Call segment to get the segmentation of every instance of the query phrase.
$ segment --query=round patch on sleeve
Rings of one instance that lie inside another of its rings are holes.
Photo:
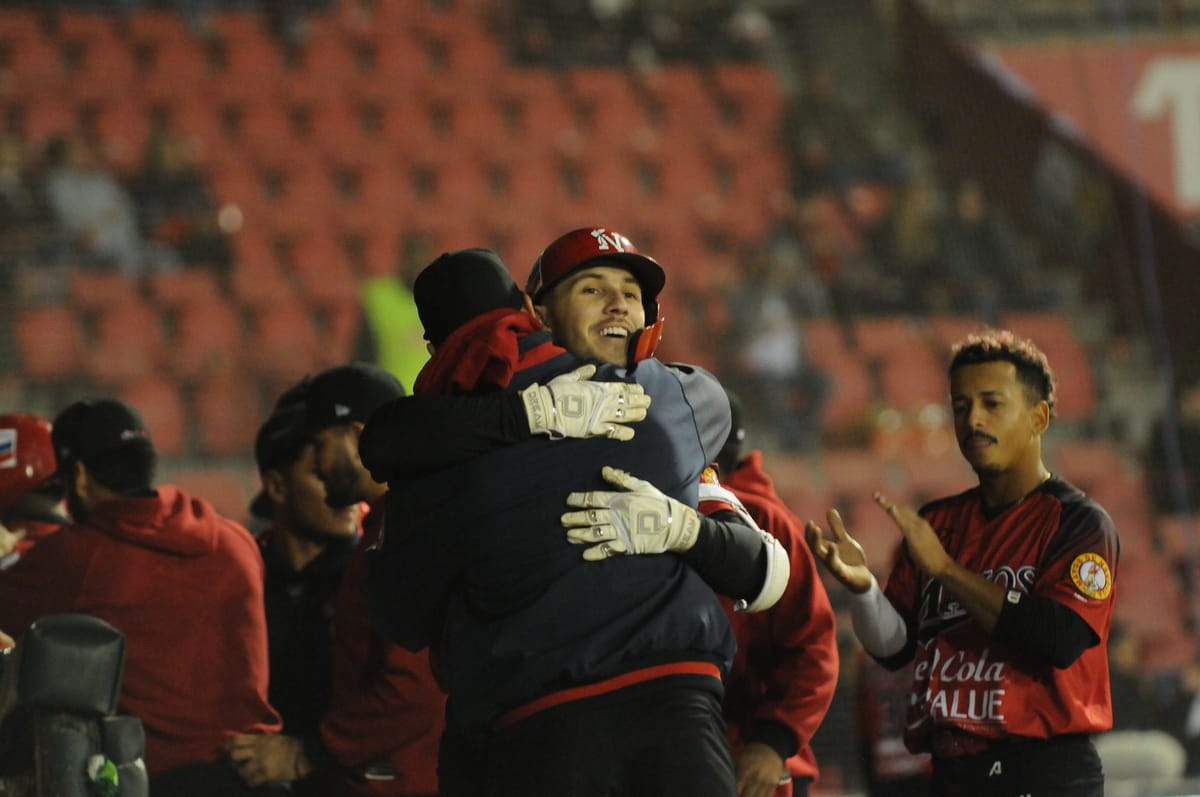
[[[1112,588],[1112,580],[1110,568],[1104,558],[1094,553],[1085,553],[1076,557],[1071,565],[1070,574],[1075,587],[1083,594],[1094,599],[1102,600],[1108,597]]]

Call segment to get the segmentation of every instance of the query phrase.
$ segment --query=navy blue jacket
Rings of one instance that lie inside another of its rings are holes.
[[[678,555],[620,556],[600,562],[584,562],[581,546],[569,544],[560,521],[568,492],[612,488],[599,477],[603,465],[617,466],[649,481],[669,495],[694,507],[700,473],[719,448],[728,430],[728,406],[718,381],[699,369],[683,374],[653,359],[640,363],[632,375],[612,366],[602,366],[595,379],[638,381],[653,398],[647,419],[637,424],[634,440],[623,442],[600,438],[554,441],[541,436],[498,449],[421,479],[391,484],[386,500],[384,545],[372,555],[369,583],[373,615],[389,638],[412,650],[435,646],[456,719],[464,728],[483,728],[501,713],[555,691],[666,662],[704,660],[727,672],[735,649],[729,622],[712,589]],[[565,355],[517,373],[508,389],[517,390],[573,369],[580,361]]]

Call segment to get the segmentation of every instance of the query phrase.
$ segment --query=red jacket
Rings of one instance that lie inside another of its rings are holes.
[[[827,713],[835,691],[839,666],[834,614],[811,553],[803,537],[803,527],[776,493],[770,478],[763,470],[761,452],[754,451],[730,474],[721,476],[721,483],[740,500],[760,527],[777,538],[789,554],[791,572],[787,589],[777,604],[760,614],[734,613],[729,599],[722,598],[734,629],[739,648],[726,683],[724,714],[735,757],[748,739],[755,719],[773,720],[789,727],[799,740],[799,750],[785,763],[793,777],[817,778],[818,767],[809,743]]]
[[[0,573],[0,627],[16,637],[41,616],[76,611],[100,617],[126,635],[126,658],[119,710],[140,718],[146,731],[146,767],[153,775],[189,764],[220,760],[224,741],[237,734],[271,732],[280,729],[279,717],[267,701],[268,662],[262,586],[263,564],[254,539],[242,526],[217,514],[206,501],[190,498],[174,487],[163,486],[156,497],[122,498],[99,504],[84,523],[71,525],[42,539],[12,567]]]
[[[371,625],[365,591],[365,549],[376,541],[382,524],[382,500],[371,507],[363,521],[363,535],[343,575],[335,605],[331,654],[332,684],[330,708],[321,724],[322,741],[341,768],[328,786],[331,797],[346,795],[382,795],[388,797],[437,794],[437,751],[444,724],[445,697],[436,684],[426,653],[413,653],[386,641]],[[366,780],[365,773],[393,772],[391,780]]]

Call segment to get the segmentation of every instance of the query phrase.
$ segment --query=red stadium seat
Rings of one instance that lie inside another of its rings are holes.
[[[254,165],[274,167],[287,170],[301,166],[309,160],[304,147],[298,136],[290,107],[279,101],[263,96],[239,105],[237,130],[233,139],[242,157]]]
[[[347,88],[366,81],[363,74],[359,40],[348,34],[336,21],[312,14],[306,21],[308,32],[296,51],[296,62],[288,73],[287,94],[293,102],[316,103],[345,98]]]
[[[267,411],[255,381],[240,370],[227,370],[212,373],[200,381],[195,388],[192,408],[196,426],[196,441],[200,453],[211,456],[249,455],[252,451],[254,438],[259,425],[265,419]]]
[[[331,169],[323,164],[303,163],[285,172],[278,173],[278,194],[266,196],[264,222],[278,236],[293,237],[308,233],[313,227],[321,225],[329,226],[335,224],[337,217],[337,189]],[[264,173],[264,178],[273,177],[268,173]]]
[[[36,32],[29,34],[16,35],[0,27],[0,35],[4,36],[7,52],[6,68],[11,79],[3,81],[5,90],[21,97],[32,98],[65,91],[68,86],[68,72],[61,53],[54,41]],[[5,9],[6,21],[11,10]]]
[[[739,127],[754,139],[764,143],[773,142],[778,130],[786,99],[775,75],[769,66],[728,61],[718,61],[713,66],[713,79],[718,92],[731,107]]]
[[[201,267],[187,267],[174,270],[156,272],[148,276],[147,281],[151,297],[160,308],[173,309],[196,303],[208,304],[219,299],[223,291],[217,277],[212,270]]]
[[[986,322],[972,316],[945,314],[934,314],[924,317],[924,324],[931,340],[938,354],[948,363],[951,347],[971,333],[980,331],[988,326]]]
[[[68,278],[67,290],[69,299],[74,307],[86,313],[109,307],[140,303],[140,292],[137,282],[124,274],[113,270],[82,270],[78,269],[71,272]]]
[[[327,226],[311,230],[297,238],[292,246],[291,263],[302,296],[315,306],[320,306],[356,300],[358,296],[358,277],[341,241]]]
[[[281,50],[275,38],[262,27],[264,15],[242,11],[221,11],[212,13],[222,54],[209,82],[209,88],[218,101],[225,103],[252,103],[285,96],[288,79]]]
[[[942,452],[931,454],[910,450],[902,452],[900,461],[906,492],[916,500],[925,501],[944,496],[953,495],[975,486],[977,479],[970,467],[956,452]]]
[[[187,412],[176,384],[168,378],[150,373],[145,373],[122,385],[116,394],[118,398],[139,410],[149,430],[156,449],[161,457],[174,457],[186,454],[188,446],[188,429]]]
[[[687,134],[706,136],[710,130],[720,128],[723,124],[707,77],[694,65],[665,66],[649,71],[642,77],[641,84],[656,106],[659,115],[658,124],[669,138]]]
[[[763,452],[763,466],[773,482],[777,493],[792,512],[802,522],[814,520],[825,526],[825,512],[833,504],[815,462],[812,458],[779,451]]]
[[[249,504],[258,488],[258,475],[251,469],[235,469],[226,467],[205,469],[193,468],[180,469],[166,474],[165,483],[176,485],[190,497],[202,499],[211,504],[218,514],[244,525],[250,521]],[[252,445],[253,439],[252,435],[243,451],[248,451]]]
[[[869,495],[876,490],[886,491],[895,486],[889,479],[887,466],[869,450],[858,448],[838,448],[824,450],[816,463],[818,473],[823,477],[826,490],[833,495]]]
[[[364,119],[365,109],[360,100],[344,96],[338,96],[307,106],[308,133],[304,140],[308,148],[327,163],[367,170],[377,167],[392,155],[391,150],[378,131],[368,131]]]
[[[131,175],[136,174],[143,164],[152,126],[149,109],[137,100],[128,96],[119,96],[105,99],[94,108],[95,133],[106,164],[120,173]]]
[[[1101,483],[1113,476],[1117,476],[1126,471],[1126,465],[1120,452],[1112,443],[1100,440],[1063,440],[1046,452],[1046,460],[1052,464],[1054,472],[1059,472],[1068,480],[1085,490],[1091,490],[1093,486]]]
[[[174,321],[174,330],[171,340],[171,353],[166,365],[178,380],[191,384],[211,374],[223,372],[242,366],[242,349],[246,336],[239,314],[228,300],[214,296],[207,299],[191,298],[176,307]]]
[[[140,81],[140,94],[153,101],[170,102],[196,95],[197,89],[206,89],[213,72],[208,55],[202,42],[187,35],[177,14],[164,14],[164,26],[152,33],[146,32],[140,34],[149,50],[148,61]]]
[[[1098,398],[1095,377],[1087,351],[1075,335],[1068,320],[1056,312],[1006,312],[1000,316],[1000,325],[1020,336],[1031,339],[1046,355],[1057,378],[1058,392],[1056,411],[1059,418],[1069,421],[1085,418],[1094,410]]]
[[[881,357],[879,364],[879,387],[886,404],[901,410],[915,413],[930,405],[945,406],[949,404],[949,392],[945,372],[941,363],[921,341],[916,348],[901,348]]]
[[[52,137],[67,136],[75,132],[78,127],[76,107],[61,95],[51,90],[28,99],[24,104],[22,131],[24,138],[32,144],[37,145]]]
[[[132,49],[105,25],[97,26],[96,22],[112,16],[105,14],[87,14],[89,25],[86,31],[61,33],[64,46],[78,52],[78,60],[71,72],[69,88],[71,94],[76,100],[106,101],[125,95],[129,86],[135,85],[139,77],[139,70]],[[66,14],[62,20],[78,18],[77,14]]]
[[[886,358],[899,349],[913,349],[922,348],[926,345],[912,319],[907,316],[859,316],[854,319],[852,328],[855,347],[866,357],[876,359]]]
[[[14,336],[21,370],[26,377],[39,381],[66,381],[81,378],[85,353],[83,335],[73,308],[67,305],[22,308],[15,319]]]
[[[1164,556],[1173,561],[1184,561],[1200,556],[1200,515],[1159,515],[1154,518],[1152,526],[1155,538]],[[1126,543],[1127,535],[1124,529],[1118,529],[1121,535],[1123,554]]]
[[[384,99],[391,101],[411,100],[427,90],[431,80],[428,51],[425,46],[403,28],[372,27],[370,41],[374,59],[373,78],[372,82],[379,86]],[[377,11],[396,6],[385,2],[377,7]]]
[[[581,129],[588,141],[588,155],[602,162],[608,157],[626,154],[633,149],[633,138],[639,130],[649,125],[649,116],[624,71],[609,67],[576,67],[565,74],[568,95],[581,121]]]
[[[232,297],[241,303],[250,306],[290,301],[296,296],[296,289],[292,280],[275,258],[268,241],[263,252],[252,257],[248,255],[249,246],[244,245],[239,248],[238,261],[232,273],[230,286]]]
[[[165,357],[164,334],[158,313],[149,304],[139,300],[116,305],[96,307],[95,337],[89,349],[85,369],[92,378],[104,385],[119,385],[156,370],[164,364]]]
[[[278,392],[310,372],[317,371],[324,355],[311,310],[302,301],[280,301],[265,303],[251,308],[251,330],[246,346],[247,362],[252,372],[260,377],[268,390]]]
[[[875,402],[875,393],[870,374],[865,363],[858,356],[851,354],[844,358],[827,360],[819,364],[831,381],[831,390],[826,399],[822,415],[822,427],[834,431],[849,431],[866,422]]]

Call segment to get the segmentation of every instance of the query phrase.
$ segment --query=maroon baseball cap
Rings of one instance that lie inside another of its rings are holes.
[[[587,266],[608,263],[630,271],[641,287],[647,325],[652,324],[658,317],[657,297],[665,284],[665,272],[654,259],[639,252],[634,244],[621,233],[605,228],[580,228],[562,235],[545,248],[535,263],[526,284],[526,291],[536,304],[542,302],[547,292],[568,275]]]

